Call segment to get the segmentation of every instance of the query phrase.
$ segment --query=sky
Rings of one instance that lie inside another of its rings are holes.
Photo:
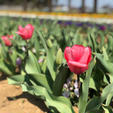
[[[98,0],[98,8],[100,8],[105,5],[108,5],[113,7],[113,0]],[[81,1],[83,0],[71,0],[71,6],[80,7],[81,5]],[[85,0],[86,2],[85,1],[86,6],[91,7],[93,7],[93,1],[95,0]],[[58,0],[58,4],[61,5],[62,4],[63,5],[67,5],[68,4],[68,0]]]

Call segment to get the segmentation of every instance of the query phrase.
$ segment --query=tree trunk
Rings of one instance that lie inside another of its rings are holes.
[[[85,11],[85,0],[82,0],[82,5],[81,10],[83,14]]]
[[[68,8],[70,12],[71,6],[71,0],[68,0]]]
[[[52,0],[48,0],[48,4],[49,12],[53,11],[52,10]]]
[[[23,10],[26,11],[28,7],[28,1],[27,0],[23,0]]]
[[[93,12],[96,13],[97,13],[97,0],[94,0],[94,7]]]

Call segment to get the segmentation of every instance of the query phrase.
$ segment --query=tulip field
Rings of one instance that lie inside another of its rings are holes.
[[[75,106],[79,109],[79,113],[113,113],[113,24],[99,24],[88,22],[61,21],[56,20],[52,21],[48,20],[30,19],[26,19],[18,18],[14,19],[7,17],[3,17],[5,18],[0,18],[0,54],[0,72],[3,76],[7,76],[9,84],[17,85],[21,86],[23,92],[27,92],[43,100],[49,110],[49,113],[75,113],[73,106]]]

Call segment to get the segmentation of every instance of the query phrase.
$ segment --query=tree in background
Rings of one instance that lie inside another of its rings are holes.
[[[82,4],[81,11],[83,14],[85,11],[85,0],[82,0]]]
[[[71,6],[71,0],[68,0],[68,6],[70,12]]]
[[[26,11],[28,7],[28,0],[23,0],[23,10]]]
[[[48,0],[48,4],[49,12],[53,11],[52,10],[52,0]]]
[[[97,0],[94,0],[94,4],[93,11],[95,13],[97,13]]]

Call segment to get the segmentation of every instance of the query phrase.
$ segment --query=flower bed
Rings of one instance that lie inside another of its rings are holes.
[[[21,86],[23,91],[31,94],[43,100],[49,109],[51,113],[74,113],[73,105],[79,108],[79,113],[102,113],[107,111],[109,113],[112,111],[113,83],[112,79],[113,71],[112,69],[113,65],[113,35],[112,31],[113,25],[106,25],[87,22],[87,23],[64,21],[46,21],[37,19],[28,21],[25,21],[21,19],[12,20],[11,18],[3,18],[1,19],[0,40],[0,70],[3,75],[7,73],[9,84],[12,84]]]
[[[88,13],[84,14],[82,14],[78,13],[80,14],[70,13],[54,12],[38,12],[26,11],[28,12],[24,11],[0,11],[0,16],[5,16],[16,17],[31,18],[37,18],[37,17],[41,19],[47,19],[56,20],[54,19],[63,20],[69,20],[74,21],[89,22],[89,21],[92,22],[101,23],[105,23],[112,24],[113,22],[113,15],[111,14],[86,14]]]

